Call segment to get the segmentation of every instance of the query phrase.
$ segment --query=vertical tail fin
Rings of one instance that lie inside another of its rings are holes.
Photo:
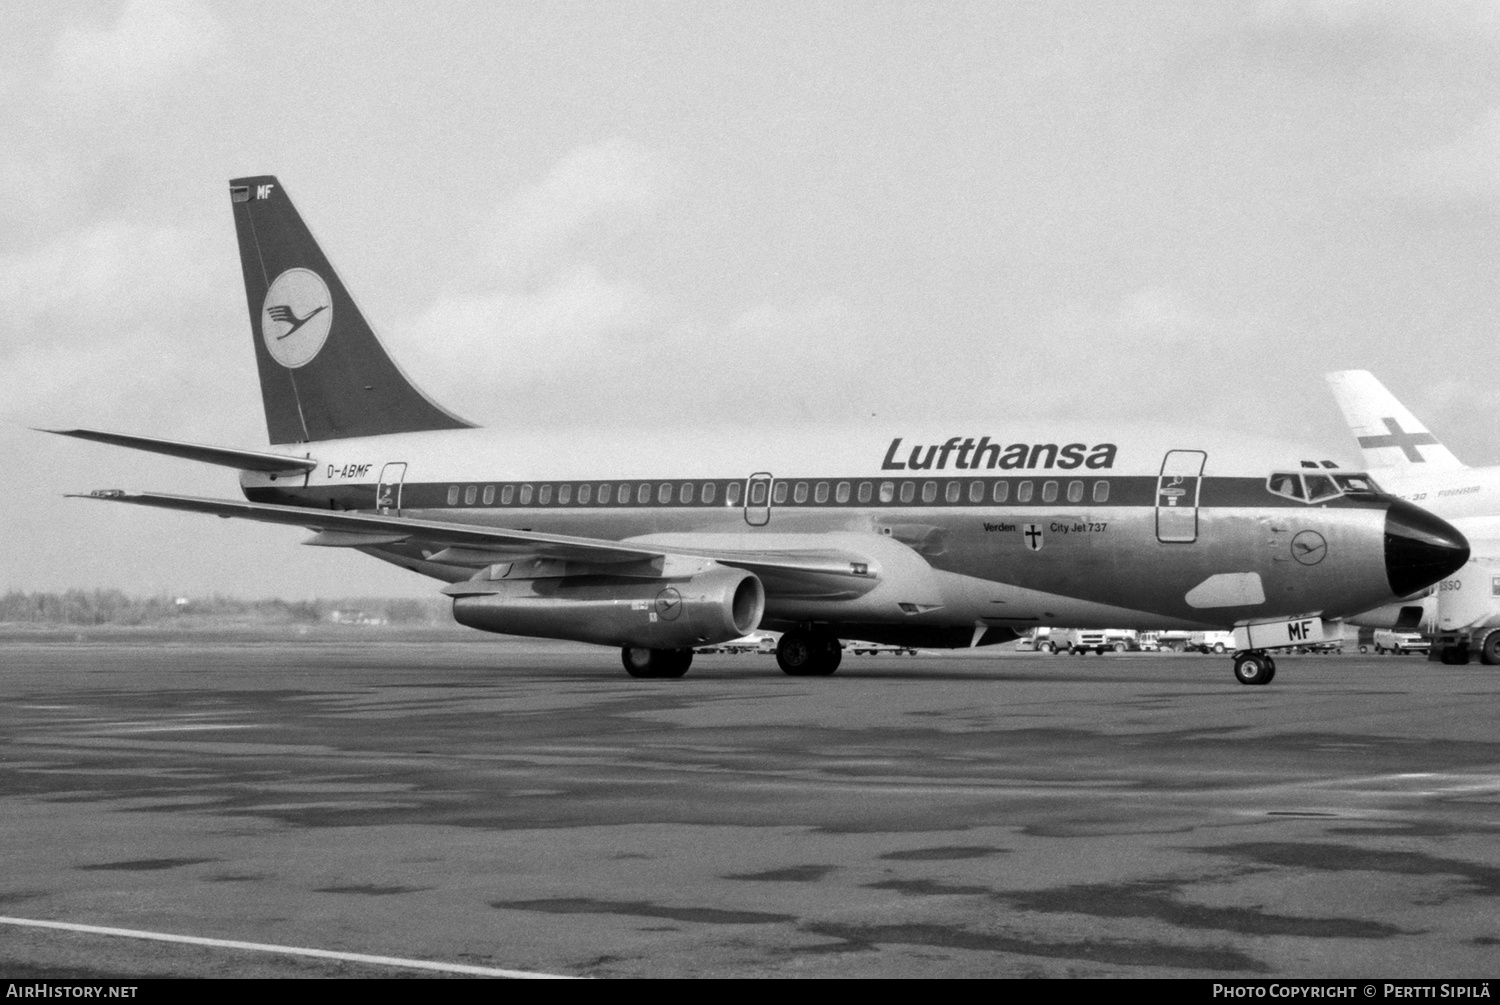
[[[1410,468],[1421,465],[1430,470],[1463,468],[1463,464],[1370,373],[1362,370],[1330,373],[1326,376],[1337,402],[1359,443],[1368,466],[1372,468]]]
[[[277,444],[411,431],[466,428],[473,426],[437,405],[405,376],[375,335],[274,175],[233,179],[230,189],[270,443]]]

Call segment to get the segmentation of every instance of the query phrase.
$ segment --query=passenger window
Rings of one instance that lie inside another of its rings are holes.
[[[1084,494],[1084,485],[1082,481],[1073,481],[1068,484],[1067,493],[1067,498],[1070,503],[1077,503],[1082,501]]]
[[[858,493],[858,502],[863,503],[869,503],[873,497],[873,485],[869,482],[863,482],[859,484]]]
[[[1009,493],[1008,482],[1000,480],[995,482],[992,495],[994,503],[1002,503],[1007,501]]]
[[[971,503],[979,503],[983,502],[985,494],[985,486],[983,481],[975,480],[970,483],[968,496]]]
[[[571,502],[572,494],[572,487],[569,483],[559,486],[558,493],[558,501],[560,505],[566,505]]]
[[[848,503],[851,493],[851,486],[849,482],[841,482],[836,486],[835,493],[835,499],[838,504],[844,504]]]
[[[765,506],[767,498],[767,483],[761,480],[752,482],[750,489],[748,505],[755,506]]]
[[[484,505],[488,506],[493,505],[495,496],[495,487],[492,485],[487,485],[484,489],[482,499]]]
[[[739,505],[742,495],[742,485],[738,482],[731,482],[726,485],[726,505],[731,507]]]
[[[712,504],[716,496],[716,485],[712,482],[705,482],[702,487],[701,496],[702,503]]]
[[[1048,503],[1055,502],[1058,497],[1058,483],[1050,480],[1043,483],[1042,491],[1042,501]]]
[[[452,506],[457,505],[460,491],[459,486],[450,486],[447,493],[447,505]]]
[[[637,487],[636,500],[638,504],[644,505],[649,503],[651,498],[651,485],[648,483],[642,483]]]
[[[900,499],[902,503],[910,503],[914,500],[915,494],[915,483],[908,481],[901,484]]]
[[[879,501],[882,503],[889,503],[893,501],[895,494],[895,487],[893,482],[886,481],[881,483],[879,491]]]
[[[501,490],[500,499],[502,505],[509,506],[513,502],[515,487],[512,485],[504,485]]]
[[[1020,482],[1018,485],[1016,496],[1018,502],[1023,503],[1030,503],[1033,493],[1033,484],[1029,480]]]
[[[937,485],[935,481],[928,481],[924,483],[922,490],[922,500],[925,504],[934,502],[937,496]]]
[[[533,494],[533,486],[529,484],[522,484],[520,491],[520,505],[528,505],[532,502]]]
[[[612,487],[609,483],[604,483],[599,486],[598,493],[598,501],[600,505],[607,504],[611,501]]]
[[[785,503],[787,498],[788,484],[783,481],[777,481],[772,490],[772,500],[774,504],[780,505]]]
[[[663,505],[670,504],[672,497],[672,487],[671,483],[665,482],[658,487],[657,496],[657,500],[658,504]]]
[[[679,489],[679,503],[688,504],[692,503],[694,496],[694,485],[690,482],[684,482]]]
[[[796,483],[793,493],[793,501],[798,504],[803,504],[807,501],[808,495],[808,486],[806,482],[799,482]]]
[[[580,505],[586,505],[591,501],[592,491],[592,486],[586,483],[579,486],[578,493],[578,500]]]
[[[1093,501],[1096,503],[1102,503],[1107,501],[1109,497],[1110,485],[1108,481],[1100,480],[1094,483],[1092,494]]]
[[[1308,502],[1316,503],[1337,497],[1342,494],[1332,478],[1322,474],[1306,474],[1304,479],[1308,493]]]
[[[464,493],[464,504],[467,506],[473,506],[477,498],[477,486],[466,486]]]
[[[814,499],[817,504],[826,504],[829,498],[829,486],[827,482],[818,482],[814,491]]]
[[[1293,473],[1282,473],[1271,474],[1268,484],[1268,488],[1271,493],[1300,501],[1305,499],[1300,475]]]
[[[945,489],[945,500],[949,503],[956,503],[960,501],[962,490],[962,486],[960,482],[954,480],[948,482]]]
[[[538,496],[538,504],[544,506],[550,504],[553,490],[553,487],[549,484],[545,484],[539,487]]]

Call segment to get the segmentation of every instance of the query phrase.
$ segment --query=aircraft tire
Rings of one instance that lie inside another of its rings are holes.
[[[827,676],[833,674],[841,662],[842,646],[837,638],[824,633],[793,631],[783,634],[776,651],[778,665],[788,676]]]
[[[1483,665],[1500,665],[1500,628],[1488,633],[1483,640],[1480,650],[1480,660]]]
[[[1255,686],[1269,684],[1275,673],[1275,663],[1271,658],[1262,654],[1250,652],[1241,654],[1235,657],[1233,669],[1236,679],[1243,685]]]
[[[631,677],[643,679],[663,679],[680,678],[686,673],[692,661],[693,653],[692,649],[651,649],[636,647],[622,647],[622,662],[627,672]]]
[[[1468,650],[1464,648],[1454,646],[1452,647],[1445,647],[1440,654],[1440,662],[1446,665],[1466,665],[1468,661]]]

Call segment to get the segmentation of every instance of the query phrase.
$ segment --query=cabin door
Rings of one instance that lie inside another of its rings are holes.
[[[756,473],[749,478],[746,487],[746,499],[744,511],[744,517],[747,523],[753,526],[764,526],[769,522],[771,501],[772,476],[768,473]]]
[[[376,508],[380,513],[388,515],[400,515],[402,484],[407,465],[401,462],[384,464],[376,491]]]
[[[1198,510],[1202,473],[1206,460],[1206,453],[1195,450],[1171,450],[1165,455],[1158,481],[1156,500],[1156,524],[1158,541],[1170,543],[1190,543],[1196,541],[1198,534]]]

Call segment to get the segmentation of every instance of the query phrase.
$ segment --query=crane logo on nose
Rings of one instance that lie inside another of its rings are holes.
[[[1311,566],[1319,564],[1327,556],[1327,544],[1322,535],[1314,531],[1302,531],[1293,538],[1291,544],[1292,555],[1297,562],[1304,565]]]

